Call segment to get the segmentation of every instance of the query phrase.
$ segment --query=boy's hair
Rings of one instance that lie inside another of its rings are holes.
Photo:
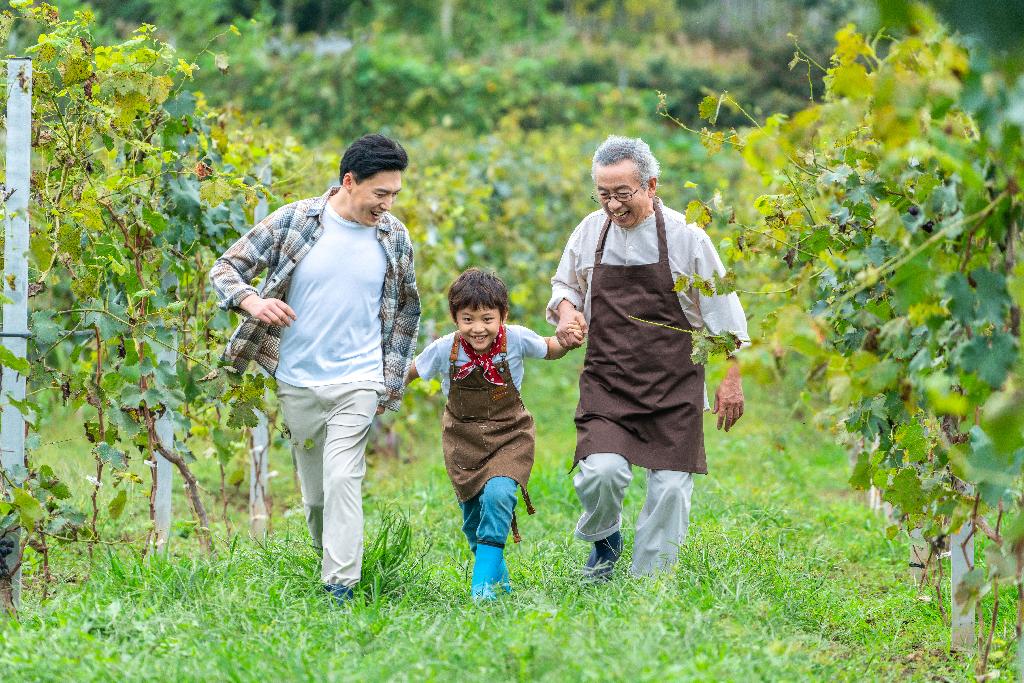
[[[358,139],[349,146],[344,153],[340,163],[339,176],[339,182],[343,182],[344,176],[351,171],[356,182],[360,182],[382,171],[404,171],[408,165],[408,157],[406,151],[398,142],[380,134],[368,134]]]
[[[496,274],[473,267],[466,270],[453,282],[449,289],[448,296],[450,314],[454,320],[460,310],[477,310],[483,308],[491,308],[498,309],[503,319],[507,316],[509,308],[509,298],[507,289],[504,283]]]

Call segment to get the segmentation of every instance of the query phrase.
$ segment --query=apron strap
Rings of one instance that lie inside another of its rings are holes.
[[[535,514],[536,510],[532,504],[527,488],[525,486],[521,486],[522,495],[525,503],[527,507],[528,514],[531,515]]]
[[[460,337],[457,332],[453,337],[453,341],[450,353],[450,359],[449,377],[454,378],[456,371],[455,367],[458,355],[460,341]]]
[[[508,355],[507,351],[508,343],[508,329],[506,325],[502,324],[502,328],[504,332],[502,336],[502,343],[499,352],[501,358],[501,362],[507,367],[508,363]]]
[[[669,263],[668,253],[666,227],[660,197],[654,197],[654,207],[658,240],[659,257],[658,264]]]
[[[518,527],[516,510],[513,510],[511,529],[513,536],[513,541],[516,543],[520,543],[522,539]],[[529,515],[533,515],[536,511],[530,499],[527,488],[524,486],[520,485],[520,487],[524,501],[527,507],[527,511]]]
[[[603,254],[607,235],[611,225],[611,218],[607,217],[601,232],[599,238],[595,254],[595,265],[601,265],[603,261]]]

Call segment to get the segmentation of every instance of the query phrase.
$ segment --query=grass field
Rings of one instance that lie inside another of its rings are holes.
[[[825,437],[796,420],[777,392],[748,390],[748,412],[736,430],[724,436],[707,421],[710,475],[697,480],[690,533],[675,573],[638,581],[626,573],[632,526],[643,499],[643,477],[637,476],[627,497],[625,524],[627,554],[612,582],[598,587],[582,587],[577,572],[588,549],[570,536],[579,510],[567,471],[573,447],[574,373],[571,362],[528,367],[526,400],[538,421],[538,463],[531,489],[538,515],[520,518],[524,541],[508,551],[514,594],[493,604],[475,605],[469,599],[470,556],[459,530],[460,516],[442,466],[438,432],[426,429],[411,460],[374,458],[367,481],[368,539],[389,528],[391,546],[368,552],[363,595],[350,610],[337,610],[319,588],[317,556],[310,550],[286,452],[276,453],[274,534],[263,544],[228,534],[220,523],[215,558],[201,557],[193,540],[174,538],[170,557],[141,559],[122,549],[99,549],[91,569],[81,547],[56,554],[56,595],[41,603],[37,577],[31,575],[21,622],[0,625],[0,681],[69,680],[239,681],[334,680],[715,680],[972,680],[973,660],[947,655],[948,633],[933,593],[922,594],[908,582],[906,541],[886,541],[884,520],[869,511],[847,487],[847,457]],[[1012,657],[1001,640],[1011,640],[1013,602],[1006,599],[997,630],[995,667]],[[70,472],[85,463],[69,442],[48,448],[44,457]],[[244,486],[228,503],[236,528],[244,528]],[[145,520],[141,486],[126,515]],[[395,511],[408,519],[411,547],[403,554],[402,525]]]

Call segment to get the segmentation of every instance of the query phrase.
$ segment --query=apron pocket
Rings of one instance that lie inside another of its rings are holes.
[[[488,420],[490,415],[489,405],[491,401],[490,389],[486,388],[469,388],[463,387],[457,392],[451,390],[448,399],[448,408],[457,419],[467,421]]]

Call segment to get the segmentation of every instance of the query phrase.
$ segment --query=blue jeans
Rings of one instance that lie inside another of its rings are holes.
[[[464,519],[463,530],[469,543],[471,551],[475,554],[477,543],[503,548],[510,532],[513,512],[517,502],[517,483],[509,477],[495,477],[487,481],[481,492],[473,498],[460,504]]]

